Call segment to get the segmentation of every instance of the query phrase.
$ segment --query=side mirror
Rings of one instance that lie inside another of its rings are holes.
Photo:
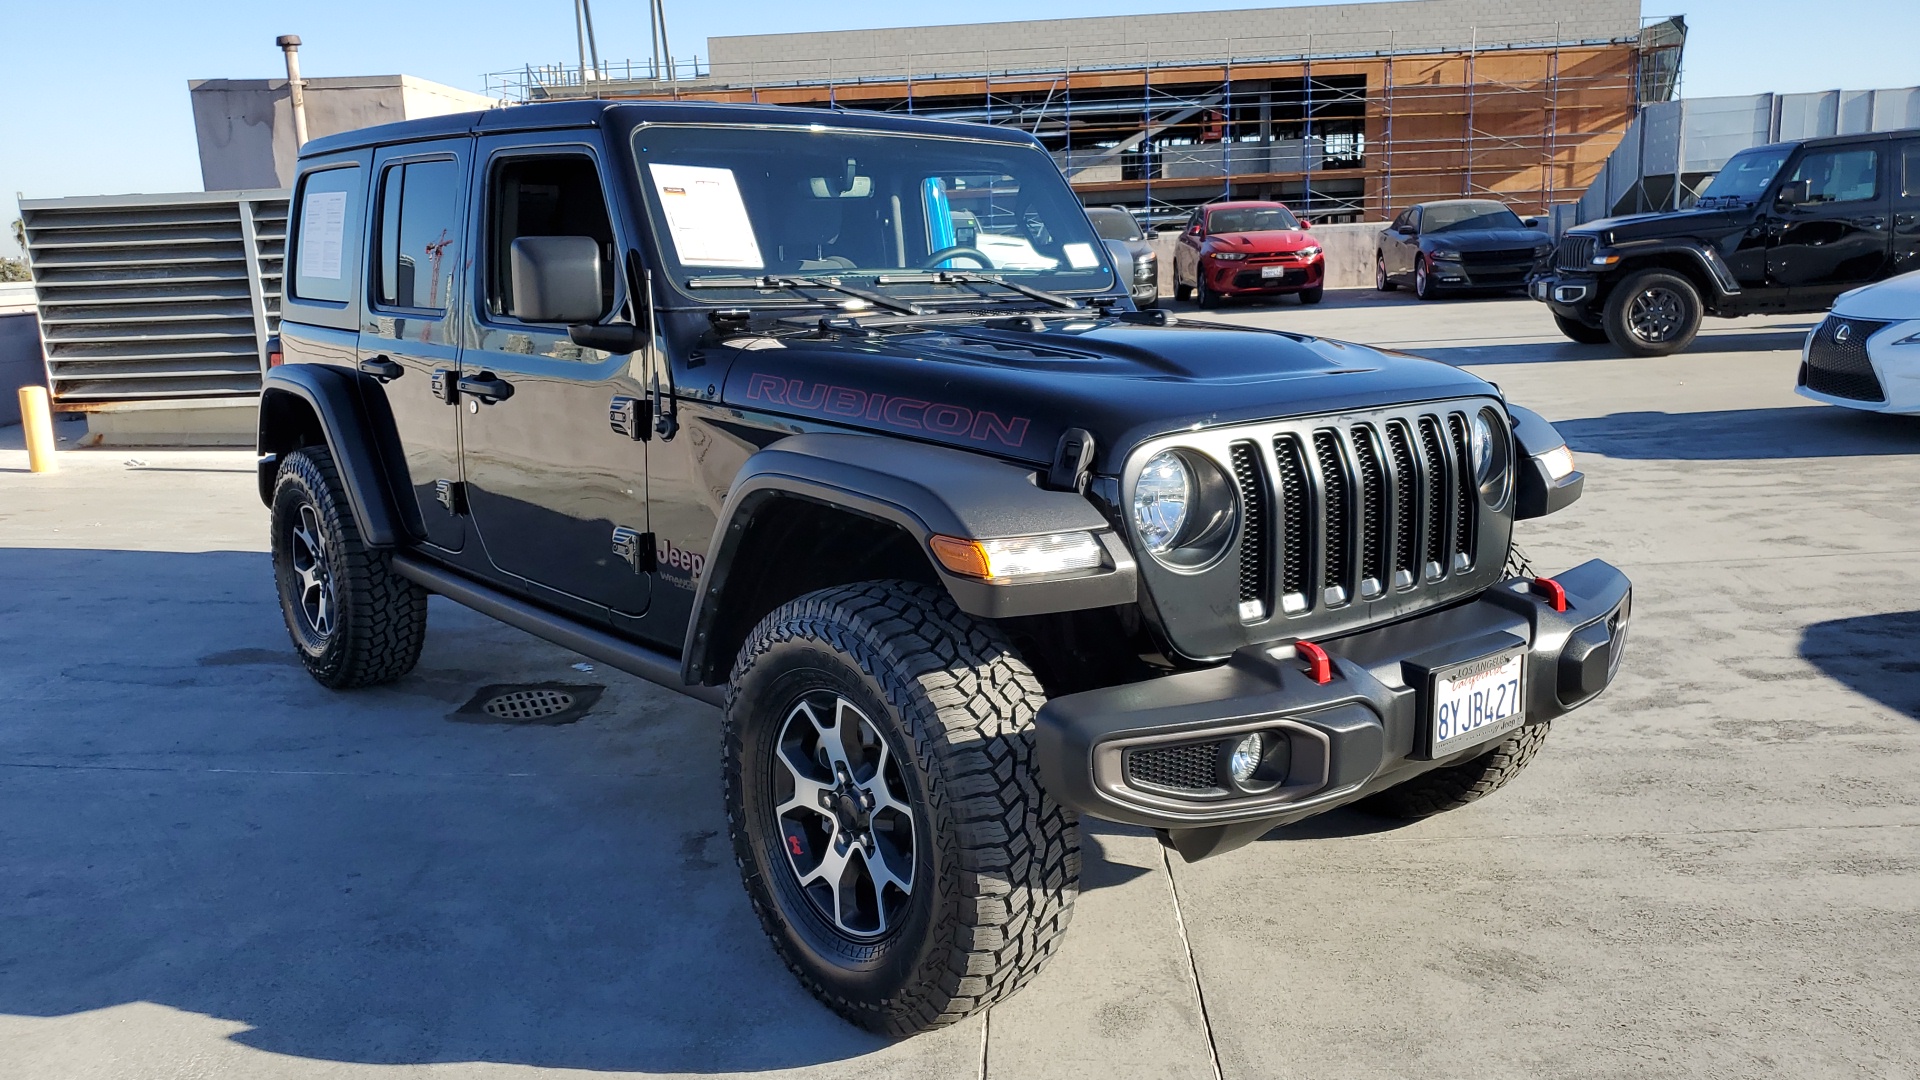
[[[1410,236],[1415,235],[1415,227],[1410,223],[1404,223],[1396,227],[1394,231],[1401,235]]]
[[[1797,206],[1811,202],[1810,181],[1803,179],[1788,182],[1782,186],[1776,198],[1778,204],[1789,206]]]
[[[603,315],[602,285],[603,275],[598,241],[585,236],[518,237],[511,246],[513,316],[528,323],[591,323]]]
[[[1311,230],[1312,224],[1308,219],[1300,219],[1299,223],[1301,230]]]
[[[1522,220],[1525,227],[1531,229],[1538,228],[1540,224],[1539,219],[1535,217],[1527,217]]]

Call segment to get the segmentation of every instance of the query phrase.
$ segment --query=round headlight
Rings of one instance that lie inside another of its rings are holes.
[[[1149,459],[1136,482],[1133,500],[1133,516],[1142,540],[1151,552],[1164,553],[1172,548],[1184,525],[1194,493],[1193,481],[1185,464],[1176,452],[1164,451]]]
[[[1228,765],[1230,774],[1235,783],[1244,786],[1252,780],[1261,763],[1265,747],[1265,736],[1261,733],[1256,732],[1247,735],[1236,744],[1230,753]]]
[[[1496,458],[1493,445],[1494,435],[1490,424],[1484,414],[1475,414],[1471,419],[1469,429],[1471,459],[1477,485],[1485,485],[1491,477]]]

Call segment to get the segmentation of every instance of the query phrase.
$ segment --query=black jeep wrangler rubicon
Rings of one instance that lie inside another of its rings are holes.
[[[1189,860],[1234,848],[1279,825],[1365,798],[1384,812],[1419,816],[1461,805],[1503,784],[1534,755],[1554,719],[1602,692],[1620,664],[1631,587],[1599,560],[1548,578],[1508,571],[1512,522],[1570,504],[1584,481],[1554,428],[1479,379],[1439,363],[1298,335],[1193,323],[1131,310],[1127,281],[1048,155],[1024,132],[890,116],[715,105],[575,102],[421,120],[313,140],[300,156],[279,348],[261,400],[259,473],[280,599],[292,640],[317,681],[341,689],[401,679],[419,658],[431,592],[723,709],[723,786],[733,846],[753,905],[775,947],[813,993],[859,1025],[903,1034],[950,1022],[1012,993],[1038,971],[1067,925],[1080,869],[1076,812],[1153,828]]]
[[[1604,219],[1569,230],[1559,242],[1550,268],[1532,276],[1529,295],[1550,305],[1558,328],[1573,341],[1591,344],[1610,342],[1630,356],[1659,356],[1682,350],[1694,339],[1703,316],[1734,317],[1754,314],[1823,312],[1841,292],[1920,268],[1920,129],[1844,136],[1754,147],[1733,155],[1688,210]]]

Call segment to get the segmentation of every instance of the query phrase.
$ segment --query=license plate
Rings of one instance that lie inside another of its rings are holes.
[[[1434,676],[1431,723],[1433,755],[1437,756],[1491,739],[1519,727],[1523,720],[1522,697],[1523,656],[1517,653],[1509,656],[1490,658],[1439,671]]]
[[[1273,265],[1261,267],[1261,276],[1265,279],[1278,279],[1284,277],[1286,272],[1286,268],[1282,266]]]

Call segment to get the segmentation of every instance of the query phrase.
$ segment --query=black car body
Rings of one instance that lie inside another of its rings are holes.
[[[291,636],[316,679],[342,688],[401,678],[417,659],[430,591],[723,709],[724,779],[735,851],[768,936],[822,999],[862,1025],[904,1034],[955,1020],[1014,990],[1047,957],[1070,912],[1078,864],[1074,811],[1153,827],[1190,859],[1235,847],[1272,827],[1368,796],[1416,814],[1460,804],[1501,783],[1539,746],[1548,722],[1598,695],[1617,671],[1626,632],[1628,580],[1598,560],[1546,579],[1508,566],[1514,520],[1548,514],[1578,498],[1583,479],[1553,427],[1463,370],[1355,345],[1140,312],[1056,167],[1026,133],[884,115],[711,105],[574,102],[423,120],[314,140],[303,150],[294,197],[280,352],[261,399],[259,491],[272,510],[276,579]]]
[[[1534,218],[1522,219],[1501,202],[1477,199],[1456,199],[1421,203],[1400,212],[1379,235],[1376,254],[1376,288],[1385,292],[1404,284],[1425,300],[1446,292],[1520,289],[1551,252],[1553,244]]]
[[[1765,145],[1738,152],[1718,173],[1689,210],[1605,219],[1571,229],[1560,239],[1552,264],[1530,282],[1531,296],[1550,305],[1562,330],[1577,341],[1609,341],[1635,355],[1658,355],[1683,349],[1696,333],[1702,316],[1731,317],[1762,313],[1823,312],[1841,292],[1920,267],[1920,129]]]
[[[1130,212],[1120,207],[1103,208],[1095,207],[1086,211],[1096,231],[1104,241],[1120,244],[1126,251],[1131,261],[1132,274],[1129,285],[1130,294],[1136,307],[1143,310],[1157,305],[1159,297],[1159,257],[1147,235],[1143,232]]]

